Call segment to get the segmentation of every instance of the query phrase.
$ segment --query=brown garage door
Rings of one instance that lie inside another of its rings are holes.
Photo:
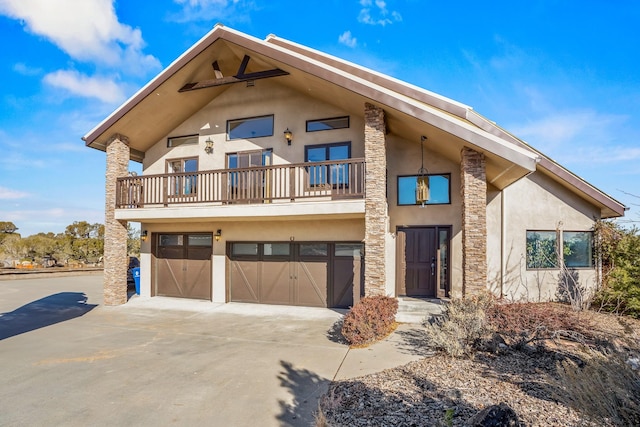
[[[155,270],[153,287],[154,295],[211,300],[212,294],[211,271],[212,243],[212,235],[208,233],[170,234],[156,234],[153,239],[154,245]]]
[[[350,243],[340,244],[324,242],[302,242],[298,243],[268,242],[264,243],[250,242],[230,242],[227,248],[230,265],[228,281],[231,301],[323,307],[347,307],[353,305],[353,296],[354,282],[357,283],[356,289],[360,292],[361,274],[361,258],[354,264],[353,247],[357,246],[358,255],[361,251],[362,243]]]

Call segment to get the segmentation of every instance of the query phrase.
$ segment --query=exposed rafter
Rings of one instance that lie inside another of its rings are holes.
[[[288,75],[289,73],[283,70],[277,68],[271,70],[259,71],[251,73],[245,73],[250,57],[245,55],[239,67],[237,74],[233,76],[224,77],[216,60],[212,64],[213,70],[214,68],[215,79],[205,80],[198,82],[185,84],[178,92],[184,92],[211,87],[231,84],[274,77]]]

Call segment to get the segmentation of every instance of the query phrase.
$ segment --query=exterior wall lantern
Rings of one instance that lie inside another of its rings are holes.
[[[213,153],[213,149],[214,143],[213,141],[209,136],[205,142],[205,147],[204,149],[207,154],[211,154]]]
[[[430,194],[429,193],[429,181],[428,170],[424,166],[424,141],[428,138],[425,136],[421,136],[421,167],[418,172],[416,183],[416,204],[420,204],[423,208],[426,202],[428,202]]]
[[[142,231],[142,232],[140,237],[142,241],[146,241],[148,237],[148,232],[149,231],[146,230]]]
[[[291,131],[287,128],[284,132],[284,136],[286,140],[288,145],[290,146],[292,141],[293,136]]]
[[[215,240],[216,242],[220,241],[221,237],[222,234],[221,229],[218,229],[214,235]]]

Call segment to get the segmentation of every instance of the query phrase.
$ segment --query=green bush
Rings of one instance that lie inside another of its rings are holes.
[[[594,299],[594,306],[607,311],[628,315],[640,319],[640,237],[639,230],[635,228],[628,230],[610,222],[602,221],[597,223],[596,227],[598,246],[597,244],[598,253],[601,257],[602,261],[603,278],[601,287]]]
[[[483,338],[491,332],[487,322],[486,312],[493,304],[493,297],[487,293],[482,293],[478,295],[467,296],[459,299],[453,299],[445,305],[443,315],[431,323],[426,325],[426,332],[432,347],[454,357],[461,357],[470,355],[481,342]]]
[[[393,330],[398,306],[398,301],[394,298],[383,296],[371,296],[364,298],[352,307],[350,311],[345,316],[341,332],[345,339],[352,345],[364,345],[380,339],[386,336]]]

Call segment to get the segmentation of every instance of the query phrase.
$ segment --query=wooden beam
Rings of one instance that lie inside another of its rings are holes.
[[[184,92],[211,87],[219,86],[243,82],[280,76],[289,75],[289,73],[280,69],[276,69],[261,71],[250,73],[245,73],[250,57],[245,55],[235,76],[223,77],[222,73],[216,60],[212,64],[216,78],[214,79],[204,80],[200,82],[188,83],[178,90],[180,92]]]

